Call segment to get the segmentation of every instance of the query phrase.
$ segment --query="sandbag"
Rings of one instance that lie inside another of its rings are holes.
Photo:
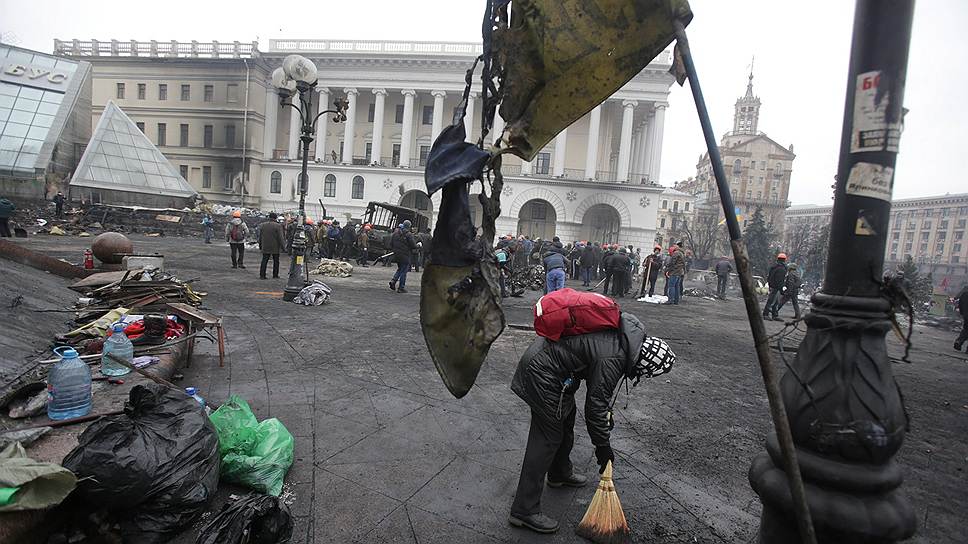
[[[557,342],[562,336],[571,336],[604,330],[619,328],[620,312],[618,304],[606,296],[592,292],[576,291],[570,288],[564,288],[545,295],[536,302],[534,309],[534,325],[536,334]]]
[[[294,452],[294,439],[284,425],[276,418],[267,419],[259,423],[245,400],[234,394],[226,402],[209,416],[218,434],[221,459],[221,476],[226,481],[240,484],[255,490],[277,496],[281,493],[285,476],[292,464]]]
[[[124,541],[151,544],[171,541],[171,536],[187,527],[203,509],[217,488],[219,472],[218,436],[199,402],[180,391],[156,384],[133,386],[122,415],[103,418],[91,424],[80,436],[78,446],[65,457],[63,465],[78,476],[76,504],[94,509],[106,509],[119,522]]]
[[[196,540],[196,544],[274,544],[288,542],[293,533],[293,522],[288,508],[278,497],[252,493],[224,506],[201,530]]]
[[[41,509],[59,504],[75,488],[76,478],[69,470],[53,463],[37,461],[28,457],[20,443],[12,443],[0,450],[0,512]]]

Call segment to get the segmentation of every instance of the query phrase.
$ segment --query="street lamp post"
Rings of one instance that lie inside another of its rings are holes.
[[[282,67],[276,68],[272,74],[272,83],[278,90],[282,106],[291,107],[299,113],[302,148],[302,164],[299,179],[299,227],[295,233],[292,245],[289,274],[283,297],[284,301],[291,301],[306,285],[304,270],[306,244],[305,233],[305,200],[308,189],[308,165],[309,145],[314,139],[316,123],[321,116],[332,113],[334,122],[345,121],[348,103],[345,98],[337,98],[334,102],[335,109],[321,109],[326,106],[320,103],[320,111],[314,116],[312,112],[313,95],[318,79],[317,67],[308,59],[299,55],[289,55],[283,60]],[[298,95],[299,105],[293,103],[292,98]]]
[[[831,226],[829,259],[822,291],[812,296],[812,310],[806,317],[807,332],[791,367],[779,382],[818,542],[890,543],[912,536],[916,526],[915,511],[900,489],[903,474],[894,457],[901,446],[907,427],[906,413],[887,353],[886,339],[895,308],[881,279],[889,222],[894,170],[902,121],[902,107],[914,0],[857,0],[840,153]],[[748,476],[763,505],[759,536],[761,543],[792,543],[800,540],[777,437],[773,433],[767,438],[766,451],[754,459]]]

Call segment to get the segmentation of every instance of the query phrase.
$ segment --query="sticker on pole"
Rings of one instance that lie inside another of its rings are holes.
[[[891,98],[886,90],[881,87],[881,71],[871,71],[858,74],[856,82],[850,153],[888,150],[897,153],[900,134],[900,115],[896,122],[888,122],[887,111],[891,104]]]
[[[893,168],[871,163],[862,162],[854,164],[850,172],[846,187],[846,194],[874,198],[886,201],[891,201],[893,186]]]

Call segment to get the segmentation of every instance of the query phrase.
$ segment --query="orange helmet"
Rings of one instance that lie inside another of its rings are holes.
[[[306,216],[305,223],[309,225],[314,225],[314,220],[311,218]]]
[[[368,231],[372,229],[372,226],[369,224],[367,224],[363,226],[364,230]]]
[[[780,253],[777,255],[777,259],[780,260],[785,260],[787,259],[787,255],[784,253]]]
[[[233,217],[236,218],[241,218],[242,215],[240,210],[235,210],[232,214]]]

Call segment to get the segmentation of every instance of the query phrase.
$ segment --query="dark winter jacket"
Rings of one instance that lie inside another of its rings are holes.
[[[768,270],[767,282],[770,289],[780,289],[783,287],[787,271],[786,263],[777,262]]]
[[[642,270],[648,270],[649,278],[650,281],[655,281],[662,270],[663,266],[663,260],[661,255],[650,254],[652,255],[647,256],[642,265]]]
[[[669,276],[684,276],[686,265],[684,256],[682,250],[678,250],[671,253],[666,264],[666,271]]]
[[[597,263],[594,248],[590,246],[585,246],[582,250],[579,258],[580,266],[584,268],[587,267],[593,267],[597,265]]]
[[[968,289],[963,290],[958,299],[958,305],[960,314],[964,319],[968,320]]]
[[[285,248],[286,244],[284,236],[284,229],[282,225],[276,221],[271,220],[260,224],[258,241],[262,254],[278,254]]]
[[[566,408],[574,404],[574,395],[582,380],[586,380],[586,398],[584,411],[588,433],[594,446],[608,444],[610,436],[607,410],[615,389],[623,377],[631,375],[637,360],[640,347],[645,337],[644,325],[634,316],[623,312],[619,330],[609,330],[562,338],[556,343],[541,337],[535,339],[521,358],[511,384],[511,389],[542,417],[552,420],[560,419],[567,413]],[[565,381],[572,377],[573,383],[565,389]]]
[[[606,258],[603,264],[607,270],[616,271],[628,269],[631,262],[626,254],[616,252],[614,252]]]
[[[3,197],[0,201],[0,218],[10,218],[17,207],[9,200]]]
[[[342,229],[341,235],[343,244],[347,246],[351,246],[356,242],[357,235],[356,231],[352,225],[348,225]]]
[[[411,233],[397,228],[391,236],[390,248],[393,253],[396,262],[410,262],[413,250],[417,248],[416,243]]]
[[[567,269],[567,263],[565,257],[561,254],[557,252],[546,252],[543,258],[543,262],[546,272],[556,268]]]
[[[601,247],[597,246],[593,246],[593,249],[595,257],[594,266],[598,266],[602,263],[603,257],[603,251]]]
[[[787,274],[784,282],[783,291],[783,295],[787,297],[795,297],[799,294],[802,283],[800,276],[796,272],[791,270]]]
[[[718,276],[728,276],[733,269],[732,265],[729,261],[724,259],[718,262],[715,266],[715,271]]]

